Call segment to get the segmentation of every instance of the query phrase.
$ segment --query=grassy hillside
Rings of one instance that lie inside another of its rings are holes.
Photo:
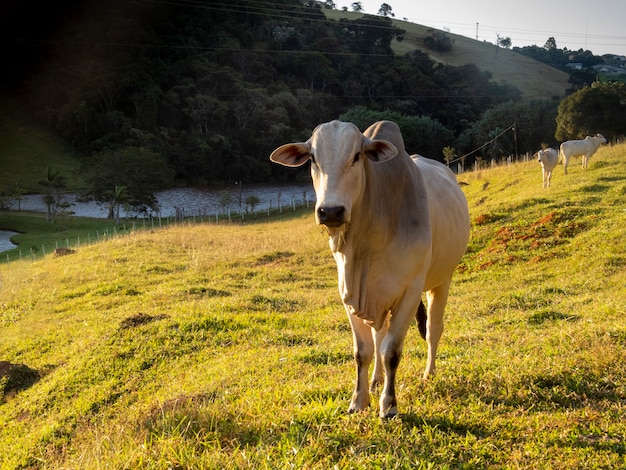
[[[79,163],[73,154],[72,147],[39,124],[33,122],[17,103],[4,94],[0,93],[0,191],[14,191],[16,187],[23,192],[42,192],[42,186],[37,182],[46,178],[48,165],[54,172],[60,172],[66,179],[67,184],[70,189],[75,189],[84,187],[79,175]]]
[[[512,85],[519,89],[527,99],[550,99],[564,97],[566,89],[570,86],[568,82],[569,74],[509,50],[496,48],[494,44],[478,41],[459,35],[447,33],[454,41],[454,45],[451,51],[447,53],[428,51],[432,59],[442,63],[454,66],[459,66],[473,63],[481,70],[491,72],[494,82]],[[406,31],[404,40],[393,44],[394,52],[401,55],[418,48],[425,51],[422,40],[430,34],[432,28],[410,22],[393,19],[394,25]],[[350,19],[357,18],[364,15],[358,13],[333,10],[323,10],[327,17],[335,19],[346,17]]]
[[[626,393],[626,205],[626,146],[601,148],[585,172],[575,165],[566,177],[558,167],[550,190],[541,190],[540,166],[534,161],[461,175],[473,220],[471,244],[457,272],[450,297],[436,377],[426,383],[421,380],[427,350],[415,327],[410,330],[398,376],[399,418],[381,422],[375,407],[359,415],[346,415],[353,382],[350,330],[338,298],[335,268],[324,237],[309,213],[276,223],[241,226],[197,225],[142,232],[80,248],[74,255],[0,265],[0,362],[0,427],[1,468],[315,468],[615,468],[626,465],[626,424],[622,416]]]

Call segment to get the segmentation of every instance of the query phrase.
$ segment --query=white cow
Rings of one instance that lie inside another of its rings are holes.
[[[546,188],[550,187],[550,184],[552,172],[558,163],[559,155],[558,151],[552,148],[538,150],[537,154],[538,162],[542,165],[543,184],[542,188]]]
[[[362,134],[352,123],[333,121],[318,126],[308,141],[283,145],[272,153],[270,159],[283,165],[297,167],[311,159],[311,173],[317,201],[315,211],[316,222],[325,227],[329,235],[329,244],[337,266],[339,291],[352,328],[356,369],[356,382],[348,412],[364,410],[370,403],[368,384],[368,368],[375,354],[375,361],[370,390],[384,381],[379,413],[382,418],[397,415],[395,380],[404,340],[413,317],[417,315],[421,334],[427,339],[428,355],[424,378],[434,373],[436,351],[443,329],[443,314],[453,273],[467,247],[470,225],[467,201],[452,172],[442,164],[423,157],[407,155],[398,125],[389,121],[376,122]],[[421,298],[424,291],[427,297],[428,309],[427,315]]]
[[[582,168],[586,169],[590,157],[596,152],[600,145],[606,143],[606,139],[603,135],[598,133],[593,137],[588,136],[584,139],[580,140],[572,140],[561,143],[560,152],[563,162],[565,175],[567,171],[568,162],[570,157],[582,156]]]

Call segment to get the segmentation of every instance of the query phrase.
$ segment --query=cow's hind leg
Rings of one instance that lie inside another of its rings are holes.
[[[427,324],[427,312],[423,302],[421,300],[416,313],[416,318],[418,326],[418,329],[422,338],[426,340]]]
[[[427,330],[426,339],[428,347],[428,351],[427,364],[424,373],[424,380],[435,373],[435,364],[437,349],[444,327],[443,321],[445,307],[447,302],[451,279],[426,293],[428,302],[427,325]]]
[[[367,325],[360,319],[354,315],[348,313],[353,333],[353,347],[356,370],[356,382],[348,412],[352,413],[363,410],[369,406],[370,402],[370,398],[368,386],[368,374],[369,368],[374,352],[374,340],[371,327]]]

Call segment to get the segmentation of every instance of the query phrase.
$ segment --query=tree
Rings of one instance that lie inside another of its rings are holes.
[[[626,122],[623,118],[626,114],[626,85],[619,82],[610,82],[604,83],[596,82],[589,86],[584,88],[568,96],[560,103],[556,120],[557,125],[555,136],[560,141],[583,138],[587,135],[594,135],[601,132],[607,138],[616,138],[626,134]]]
[[[363,7],[362,2],[359,1],[351,3],[351,7],[353,12],[359,12],[363,11]]]
[[[387,3],[383,3],[380,7],[378,11],[378,14],[385,17],[391,16],[389,17],[395,17],[395,15],[392,10],[393,10],[391,6]]]
[[[260,203],[260,199],[255,195],[248,195],[245,200],[246,209],[246,211],[249,206],[251,212],[254,212],[256,206]]]
[[[384,16],[365,15],[364,17],[353,21],[342,19],[339,22],[349,46],[355,52],[365,54],[387,54],[392,55],[391,42],[394,39],[401,41],[403,40],[405,31],[399,28],[394,27],[391,19]]]
[[[443,32],[437,31],[433,31],[423,39],[424,44],[429,48],[435,51],[440,52],[448,52],[452,49],[453,45],[453,41],[449,35]]]
[[[497,138],[497,158],[515,154],[517,150],[523,152],[535,152],[543,142],[552,142],[555,129],[555,122],[557,105],[554,101],[533,101],[507,102],[492,107],[485,112],[480,119],[473,123],[470,128],[466,129],[457,140],[457,146],[461,149],[461,153],[470,152],[480,148],[484,157],[491,158],[494,148],[489,146],[482,147],[505,129],[510,129]],[[515,132],[513,132],[511,126],[515,122]],[[500,128],[499,132],[494,130]]]
[[[62,201],[62,191],[66,188],[65,179],[59,172],[55,172],[48,165],[47,170],[46,178],[39,181],[40,185],[44,186],[43,201],[47,208],[47,221],[54,223],[56,214],[59,208],[63,206]]]
[[[568,81],[572,86],[566,91],[570,93],[574,91],[577,91],[596,82],[598,78],[598,73],[594,69],[589,67],[581,70],[572,70],[569,77]]]
[[[510,48],[512,43],[510,37],[505,37],[503,38],[498,38],[498,45],[506,49]]]
[[[452,147],[448,146],[443,148],[442,152],[444,157],[444,159],[448,167],[449,167],[451,162],[457,158],[456,150]]]
[[[231,193],[229,189],[225,189],[219,192],[219,202],[225,214],[227,214],[227,212],[232,202],[232,197]]]
[[[557,48],[557,46],[556,41],[554,37],[549,37],[543,47],[544,49],[549,51],[552,50],[556,50]]]
[[[119,224],[120,209],[122,205],[128,201],[128,186],[115,186],[110,203],[109,212],[109,218],[112,218],[110,213],[114,212],[114,216],[116,224]]]
[[[95,155],[86,162],[84,170],[89,187],[83,198],[87,200],[93,200],[105,205],[108,210],[108,218],[119,218],[119,208],[123,205],[136,212],[158,211],[158,203],[154,194],[157,189],[170,186],[173,180],[174,173],[167,165],[164,158],[160,155],[150,150],[139,147],[129,147]]]
[[[391,111],[376,111],[361,107],[355,107],[339,117],[343,121],[352,122],[363,131],[376,121],[389,120],[397,123],[402,133],[406,149],[409,154],[417,153],[441,161],[442,149],[452,143],[454,136],[452,131],[428,116],[406,116],[400,113]]]

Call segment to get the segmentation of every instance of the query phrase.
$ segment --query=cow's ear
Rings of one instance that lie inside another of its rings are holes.
[[[395,157],[398,153],[396,146],[389,142],[384,140],[370,140],[366,138],[363,149],[364,153],[371,161],[378,162],[385,162]]]
[[[281,146],[272,152],[270,156],[270,160],[279,164],[290,167],[297,167],[303,165],[310,157],[310,146],[306,143],[289,143]]]

